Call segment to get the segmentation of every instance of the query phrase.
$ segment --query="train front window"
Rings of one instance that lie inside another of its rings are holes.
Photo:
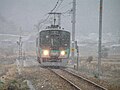
[[[59,46],[60,44],[60,42],[59,35],[51,35],[51,46]]]
[[[69,43],[70,45],[70,33],[65,31],[54,31],[56,30],[52,31],[53,30],[49,31],[51,30],[47,31],[42,31],[40,34],[40,46],[46,46],[59,47],[70,47]]]
[[[49,37],[50,39],[49,32],[50,31],[42,31],[40,34],[40,45],[44,45],[42,46],[46,45],[50,45],[50,41]]]
[[[65,31],[61,32],[61,45],[65,47],[70,47],[70,33],[69,33]]]

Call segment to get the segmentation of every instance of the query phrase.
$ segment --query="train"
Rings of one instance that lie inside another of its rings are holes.
[[[37,60],[40,64],[42,66],[58,66],[65,67],[67,65],[70,54],[70,32],[66,31],[58,25],[52,25],[50,26],[49,26],[39,32],[38,37],[36,39],[36,48],[37,56]]]

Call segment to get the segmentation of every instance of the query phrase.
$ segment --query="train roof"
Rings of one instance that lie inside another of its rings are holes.
[[[64,30],[64,28],[62,28],[57,25],[53,25],[46,27],[46,28],[41,30],[40,32],[47,31],[61,31],[67,32],[71,33],[68,31]]]

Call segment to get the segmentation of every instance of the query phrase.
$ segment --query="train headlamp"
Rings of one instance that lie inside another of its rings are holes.
[[[65,51],[61,51],[60,53],[63,57],[65,55]]]
[[[49,56],[49,50],[43,50],[43,55],[47,56],[48,54]]]

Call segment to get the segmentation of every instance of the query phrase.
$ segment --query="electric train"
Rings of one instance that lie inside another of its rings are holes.
[[[57,25],[53,25],[49,26],[46,28],[40,31],[38,36],[36,40],[36,47],[37,57],[37,61],[43,66],[61,66],[63,67],[67,65],[68,60],[70,52],[70,32],[66,31]]]

